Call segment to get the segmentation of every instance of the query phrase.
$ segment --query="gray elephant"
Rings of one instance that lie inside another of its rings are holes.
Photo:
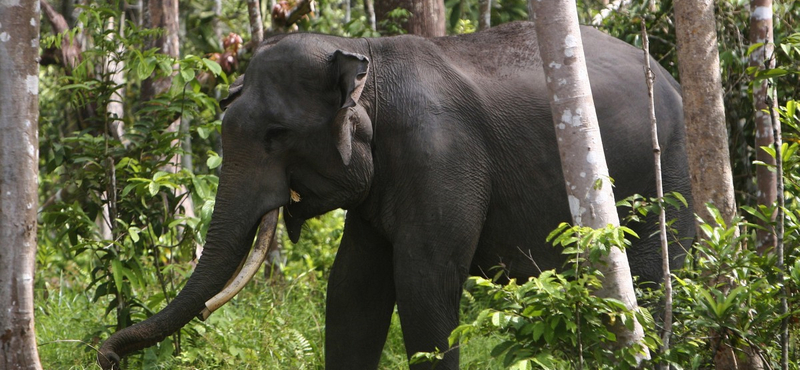
[[[544,240],[550,231],[570,217],[544,77],[533,24],[518,21],[475,34],[438,38],[407,36],[371,39],[349,39],[317,34],[287,34],[269,39],[258,47],[242,81],[234,83],[222,127],[224,156],[218,194],[203,256],[182,291],[167,307],[147,320],[113,334],[101,347],[99,361],[105,369],[118,366],[121,356],[159,342],[203,311],[213,310],[213,302],[248,255],[261,218],[265,223],[260,230],[273,230],[281,206],[290,239],[298,241],[304,220],[337,208],[347,209],[344,233],[330,276],[326,307],[326,369],[376,369],[396,303],[408,354],[448,348],[447,336],[457,324],[463,281],[502,263],[510,276],[523,279],[546,269],[561,268],[565,258]],[[640,51],[592,28],[583,28],[582,34],[604,147],[617,199],[637,193],[654,197],[655,187],[647,98]],[[680,87],[664,69],[657,66],[655,93],[665,190],[690,195]],[[660,282],[662,274],[658,237],[649,237],[656,226],[652,223],[633,226],[642,237],[627,252],[633,274],[646,281]],[[693,237],[692,207],[668,214],[681,237]],[[447,353],[437,369],[458,369],[458,350]],[[671,266],[680,266],[685,251],[673,245]]]

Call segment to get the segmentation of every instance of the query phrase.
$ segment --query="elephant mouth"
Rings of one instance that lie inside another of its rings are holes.
[[[255,245],[247,256],[242,261],[233,277],[228,281],[222,290],[206,302],[205,307],[199,314],[199,318],[204,321],[216,310],[233,298],[254,276],[265,260],[269,251],[269,247],[273,241],[278,218],[279,207],[266,213],[261,219]]]
[[[302,199],[302,197],[298,191],[302,191],[304,195],[308,193],[305,189],[295,184],[290,190],[290,200],[284,207],[283,219],[289,238],[293,243],[298,243],[300,234],[303,225],[306,219],[302,214],[301,210],[298,206]]]

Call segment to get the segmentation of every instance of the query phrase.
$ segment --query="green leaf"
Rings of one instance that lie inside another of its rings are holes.
[[[132,228],[128,228],[128,232],[132,241],[135,243],[136,243],[140,240],[139,235],[140,228],[136,227],[130,227]]]
[[[154,196],[159,193],[158,192],[160,187],[158,183],[154,182],[150,182],[148,185],[148,190],[151,196]]]
[[[171,359],[173,354],[173,344],[172,337],[166,337],[159,345],[158,362],[165,363]]]
[[[205,66],[216,76],[220,75],[222,71],[220,65],[216,62],[207,58],[203,58],[202,61]]]
[[[135,183],[131,183],[131,184],[126,185],[122,192],[121,193],[121,197],[125,197],[130,191],[139,185],[140,184]]]
[[[746,56],[748,56],[755,50],[763,46],[764,45],[763,41],[762,43],[756,43],[751,45],[748,49],[746,53]]]
[[[144,58],[138,58],[137,69],[137,75],[140,80],[144,80],[150,77],[154,71],[155,65],[154,61],[150,62]]]
[[[123,279],[123,270],[124,268],[121,261],[117,257],[111,260],[112,266],[112,273],[115,285],[118,293],[122,293]]]
[[[524,359],[514,363],[510,368],[509,366],[509,370],[530,370],[531,368],[530,362],[528,359]]]
[[[195,76],[195,72],[193,69],[189,68],[181,68],[180,73],[184,81],[188,82],[193,80]]]
[[[755,81],[759,81],[765,79],[776,78],[784,76],[790,72],[782,68],[773,68],[775,69],[770,69],[757,72],[754,79]]]
[[[504,354],[508,349],[512,347],[515,343],[514,341],[504,341],[497,345],[493,348],[490,355],[493,357],[498,357]]]
[[[222,158],[218,156],[214,155],[215,156],[210,156],[207,160],[207,165],[209,169],[214,169],[218,167],[222,164]]]
[[[532,337],[534,341],[538,341],[541,337],[544,332],[545,328],[545,323],[543,322],[537,322],[533,328]]]

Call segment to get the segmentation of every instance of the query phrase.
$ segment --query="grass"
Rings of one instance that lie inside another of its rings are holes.
[[[300,243],[294,244],[284,240],[287,259],[281,280],[270,280],[260,273],[230,302],[218,310],[205,322],[194,320],[182,329],[180,339],[180,354],[174,355],[174,335],[158,345],[127,357],[124,369],[282,369],[324,369],[325,294],[328,276],[342,232],[343,212],[338,211],[307,221]],[[71,256],[58,251],[55,245],[40,245],[38,256],[36,295],[36,327],[40,357],[44,369],[100,369],[96,362],[96,349],[108,336],[115,324],[115,313],[105,314],[108,296],[92,304],[94,289],[87,289],[93,263],[87,255]],[[462,369],[501,369],[501,362],[491,358],[490,351],[499,340],[478,338],[465,345],[460,352]],[[395,311],[379,366],[381,370],[409,369],[398,316]],[[147,285],[146,290],[135,293],[144,301],[161,294],[151,266],[146,272],[153,283]],[[462,316],[465,321],[478,313],[465,299]],[[286,234],[279,228],[279,235]]]
[[[311,272],[282,282],[268,283],[261,273],[235,298],[216,312],[205,322],[194,320],[182,330],[180,355],[173,357],[171,340],[129,357],[125,369],[324,369],[324,294],[327,283]],[[98,369],[95,358],[102,335],[113,322],[112,314],[104,316],[104,305],[91,303],[90,293],[79,283],[66,284],[63,278],[37,289],[36,314],[36,328],[41,360],[44,369]],[[395,312],[379,368],[383,370],[408,369],[398,316]],[[462,369],[500,369],[499,360],[491,360],[490,352],[495,343],[490,339],[477,339],[461,349]]]

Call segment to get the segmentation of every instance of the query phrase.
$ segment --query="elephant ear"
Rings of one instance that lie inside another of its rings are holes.
[[[244,80],[244,74],[240,75],[229,87],[229,93],[227,97],[220,101],[220,108],[224,110],[241,94],[243,88]]]
[[[335,119],[333,128],[337,142],[337,148],[345,165],[349,165],[352,152],[353,135],[360,124],[371,124],[369,117],[363,107],[358,104],[367,79],[369,68],[369,60],[366,56],[337,50],[332,57],[338,76],[338,86],[341,92],[341,105]]]
[[[352,154],[352,147],[353,137],[358,127],[371,124],[370,119],[365,109],[360,105],[356,104],[355,106],[340,109],[334,121],[334,129],[336,130],[337,148],[345,165],[349,165]]]

